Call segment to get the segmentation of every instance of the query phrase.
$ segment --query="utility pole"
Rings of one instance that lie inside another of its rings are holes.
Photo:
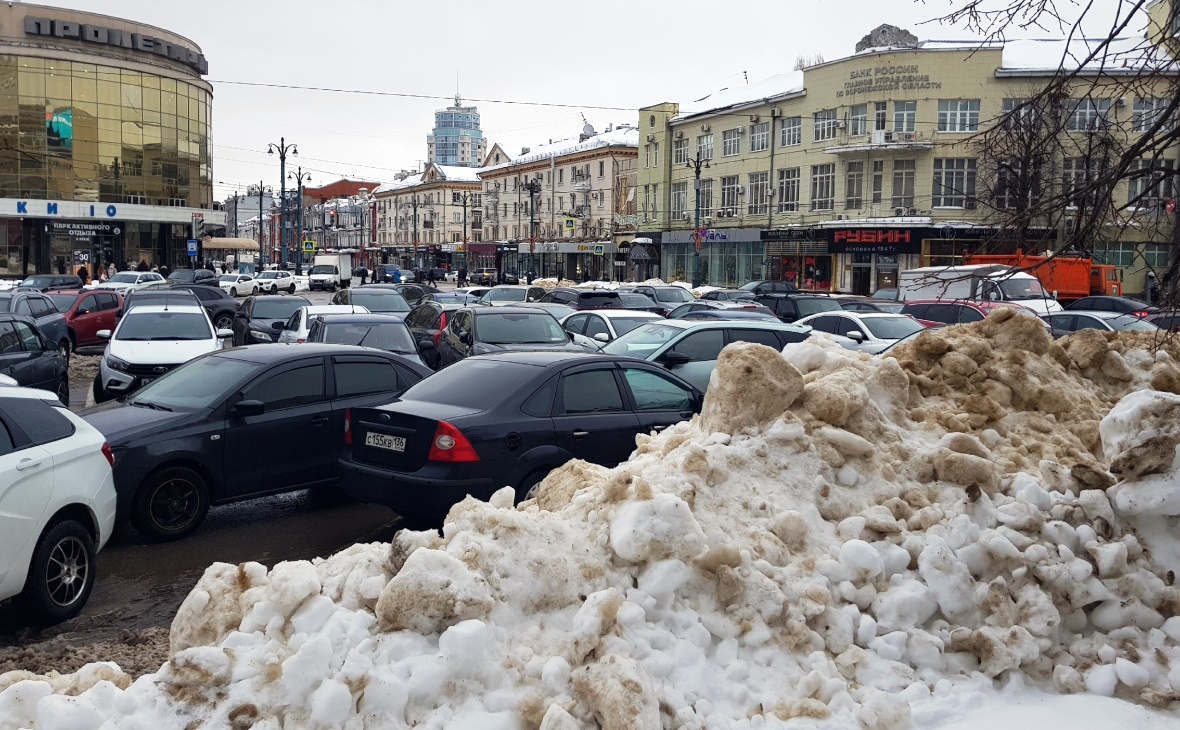
[[[694,187],[695,201],[694,226],[693,237],[695,246],[694,257],[693,280],[693,289],[699,288],[702,284],[700,274],[700,251],[703,241],[700,232],[700,180],[702,168],[706,169],[710,168],[708,159],[698,158],[688,158],[686,165],[689,169],[693,169],[695,173]]]
[[[285,271],[288,260],[288,245],[286,231],[286,215],[287,205],[285,184],[286,178],[285,161],[289,151],[293,157],[298,155],[296,144],[287,144],[282,136],[278,144],[272,143],[268,144],[268,154],[274,154],[277,150],[280,160],[280,235],[282,266]],[[301,275],[301,257],[298,257],[296,267],[296,275]]]
[[[419,243],[418,238],[418,207],[419,205],[417,193],[413,194],[411,203],[413,210],[413,242],[414,260],[413,265],[417,267],[417,259]]]
[[[461,266],[466,266],[467,250],[469,241],[468,232],[468,224],[467,213],[469,202],[471,198],[470,194],[466,191],[461,194],[461,200],[463,207],[463,256],[460,262]]]
[[[536,240],[536,233],[535,196],[541,193],[542,189],[542,184],[538,176],[537,176],[525,183],[524,187],[529,193],[529,246],[529,271],[535,271],[533,258]]]
[[[303,254],[302,248],[304,216],[303,205],[303,185],[305,181],[310,181],[311,177],[310,173],[303,173],[300,165],[296,173],[292,173],[289,177],[297,181],[298,193],[298,219],[296,224],[298,233],[295,254],[297,258],[296,274],[300,276]]]
[[[259,199],[259,211],[258,226],[260,254],[266,250],[266,263],[270,263],[270,250],[265,248],[263,238],[263,196],[269,194],[273,194],[273,188],[264,185],[263,181],[260,182],[256,189]]]

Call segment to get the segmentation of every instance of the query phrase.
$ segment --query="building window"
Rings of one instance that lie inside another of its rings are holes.
[[[740,139],[741,129],[732,129],[723,132],[723,157],[740,155]]]
[[[651,168],[651,145],[647,143],[644,147],[644,168]],[[515,184],[514,187],[515,190]]]
[[[884,161],[878,160],[872,162],[872,203],[878,205],[883,202]]]
[[[976,179],[976,160],[967,158],[945,158],[934,160],[933,194],[932,203],[934,207],[952,207],[973,209],[975,205]]]
[[[660,163],[660,147],[659,143],[653,143],[654,164],[658,167]]]
[[[834,209],[835,187],[835,164],[825,164],[823,165],[812,165],[811,170],[811,211],[830,210]]]
[[[1097,202],[1098,191],[1087,190],[1088,186],[1100,177],[1104,166],[1100,161],[1077,157],[1079,158],[1066,158],[1063,163],[1063,185],[1069,207],[1076,207],[1080,205],[1091,205]]]
[[[895,208],[899,207],[908,208],[913,207],[916,169],[916,160],[895,160],[893,166],[893,193],[892,204]]]
[[[671,184],[671,200],[672,216],[674,221],[679,221],[689,218],[686,212],[687,198],[687,182],[680,182]]]
[[[791,146],[800,145],[802,141],[802,132],[801,117],[797,116],[783,119],[783,126],[781,132],[781,146]]]
[[[748,174],[748,213],[757,215],[768,213],[769,172],[760,172]]]
[[[721,178],[721,207],[730,215],[736,214],[738,210],[738,200],[740,188],[739,177],[735,176],[726,176]]]
[[[711,216],[713,211],[713,179],[699,180],[699,190],[698,188],[700,212],[701,217]]]
[[[643,202],[642,207],[643,219],[645,222],[649,220],[649,213],[651,201],[650,192],[650,185],[643,185]]]
[[[977,132],[979,127],[980,99],[958,99],[954,100],[938,100],[938,112],[937,129],[941,132]]]
[[[1025,182],[1022,173],[1022,161],[1015,157],[1011,157],[1001,160],[998,171],[994,200],[996,207],[1002,209],[1021,210],[1033,204],[1040,196],[1038,180],[1034,179]]]
[[[1162,98],[1136,98],[1133,114],[1133,132],[1147,132],[1163,117],[1170,104],[1170,100]],[[1165,121],[1160,127],[1160,131],[1171,131],[1174,127],[1174,117]]]
[[[1109,120],[1111,104],[1111,99],[1097,99],[1086,98],[1069,100],[1067,110],[1066,130],[1071,131],[1094,132],[1104,127]]]
[[[847,162],[845,193],[846,199],[845,208],[849,210],[858,210],[863,207],[864,167],[864,161]]]
[[[916,128],[916,115],[917,101],[898,101],[894,103],[894,132],[915,132]]]
[[[764,123],[759,123],[751,125],[750,130],[750,151],[755,152],[766,151],[769,147],[769,139],[770,135],[768,122]]]
[[[794,212],[799,211],[800,183],[800,168],[778,170],[778,204],[777,209],[779,213]]]
[[[557,170],[558,176],[558,185],[564,185],[564,168],[560,168]]]
[[[813,114],[814,141],[821,141],[834,139],[836,135],[837,111],[834,109],[826,109]]]
[[[673,164],[678,165],[683,165],[687,163],[688,159],[688,146],[689,142],[685,139],[673,141]]]
[[[874,130],[881,131],[886,130],[887,126],[888,113],[887,108],[887,102],[874,102]]]
[[[1128,205],[1141,209],[1158,209],[1165,202],[1173,198],[1175,174],[1172,160],[1158,159],[1154,161],[1146,159],[1140,159],[1133,162],[1128,180]]]
[[[697,161],[710,160],[713,158],[713,136],[712,133],[698,136],[697,141],[698,148]]]
[[[867,104],[860,104],[851,106],[850,115],[850,135],[855,136],[866,135],[868,127],[868,108]]]
[[[605,178],[605,161],[599,161],[598,166],[598,178]]]

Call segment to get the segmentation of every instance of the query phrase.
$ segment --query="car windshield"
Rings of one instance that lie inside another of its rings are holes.
[[[394,313],[409,312],[411,308],[405,298],[396,291],[386,290],[375,290],[365,291],[357,289],[352,291],[350,298],[350,304],[366,307],[370,312]]]
[[[901,312],[905,305],[905,302],[897,301],[890,301],[880,300],[873,303],[880,311],[897,314]]]
[[[207,316],[203,314],[184,312],[141,312],[124,316],[115,339],[120,341],[209,340],[213,335]]]
[[[1108,324],[1116,331],[1131,331],[1156,332],[1160,331],[1160,327],[1155,324],[1143,320],[1133,315],[1124,315],[1107,320]]]
[[[763,282],[759,281],[752,281],[739,287],[739,290],[744,291],[753,291],[757,289]]]
[[[134,283],[139,279],[139,274],[130,272],[121,272],[110,278],[108,281],[112,283]]]
[[[547,313],[489,313],[480,313],[475,320],[475,330],[478,341],[488,344],[504,344],[508,345],[531,344],[560,344],[568,342],[568,337],[555,318]]]
[[[239,281],[238,275],[224,275],[219,278],[219,283],[235,283]]]
[[[522,302],[526,300],[527,289],[493,288],[484,295],[481,301],[486,302]]]
[[[309,275],[326,274],[331,274],[335,272],[335,267],[330,265],[318,265],[312,267],[309,272]]]
[[[302,297],[285,297],[281,299],[255,299],[253,310],[253,317],[263,319],[287,319],[298,309],[303,306],[309,306],[310,302]]]
[[[1032,299],[1042,299],[1048,296],[1038,279],[1011,278],[997,282],[1007,300]]]
[[[878,290],[871,295],[871,298],[875,299],[892,300],[897,300],[898,296],[898,290],[895,288],[883,288]]]
[[[148,305],[165,305],[170,304],[175,305],[179,304],[196,306],[200,304],[195,296],[173,295],[160,292],[153,292],[143,293],[141,289],[137,294],[127,296],[125,300],[124,312],[134,307]]]
[[[840,311],[842,308],[837,300],[825,298],[817,298],[813,299],[797,299],[795,302],[801,317],[821,312],[830,311]]]
[[[49,294],[49,298],[60,312],[66,312],[72,307],[77,299],[77,295],[65,294]]]
[[[650,307],[656,304],[646,295],[635,293],[620,293],[619,296],[622,303],[629,307],[641,306]]]
[[[610,321],[614,328],[617,336],[630,332],[638,327],[651,322],[653,318],[647,317],[612,317]]]
[[[517,388],[520,384],[533,382],[543,371],[538,367],[518,363],[495,360],[486,360],[477,357],[463,359],[410,387],[402,396],[402,400],[412,400],[486,410]]]
[[[50,286],[53,281],[51,277],[43,276],[31,276],[20,282],[19,286],[41,288]]]
[[[685,330],[678,327],[655,323],[641,326],[616,339],[602,348],[606,354],[621,355],[644,358],[651,354]]]
[[[891,340],[904,338],[915,332],[925,329],[923,325],[908,316],[899,316],[895,317],[866,317],[860,321],[876,339]]]
[[[365,346],[402,354],[416,354],[416,349],[408,328],[403,322],[390,320],[390,322],[377,324],[373,323],[353,324],[338,323],[325,325],[321,341],[329,343]]]
[[[688,290],[678,287],[673,287],[663,288],[655,290],[656,299],[661,302],[666,303],[690,302],[695,300],[694,296]]]
[[[247,376],[264,366],[255,363],[215,355],[196,359],[175,369],[137,391],[131,404],[179,410],[195,410],[215,407]]]

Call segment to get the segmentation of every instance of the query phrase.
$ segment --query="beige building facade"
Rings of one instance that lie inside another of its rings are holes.
[[[898,272],[923,265],[951,264],[981,247],[995,231],[995,201],[981,201],[985,185],[979,135],[1027,97],[1059,64],[1065,44],[1043,41],[985,45],[947,42],[915,42],[874,49],[716,94],[693,104],[664,103],[640,109],[639,234],[658,244],[663,278],[691,281],[696,265],[694,233],[700,234],[700,279],[707,284],[732,287],[760,278],[792,280],[801,288],[866,294],[896,285]],[[1119,129],[1136,130],[1162,101],[1149,96],[1104,97],[1101,77],[1079,83],[1075,101],[1066,102],[1067,128],[1084,136],[1096,119],[1114,120]],[[1108,254],[1127,270],[1126,292],[1142,291],[1145,264],[1163,265],[1168,243],[1151,239],[1120,242]],[[1043,231],[1039,248],[1055,234]],[[1072,160],[1057,161],[1068,174]]]
[[[459,266],[465,257],[465,235],[469,243],[481,241],[483,233],[483,193],[477,168],[443,166],[430,163],[422,173],[409,176],[399,181],[382,185],[373,192],[377,225],[377,241],[383,263],[396,263],[409,267]]]

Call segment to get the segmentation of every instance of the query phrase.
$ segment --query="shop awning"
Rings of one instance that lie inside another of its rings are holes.
[[[260,247],[258,242],[254,240],[246,238],[212,238],[204,241],[202,245],[204,249],[252,251],[258,251]]]

